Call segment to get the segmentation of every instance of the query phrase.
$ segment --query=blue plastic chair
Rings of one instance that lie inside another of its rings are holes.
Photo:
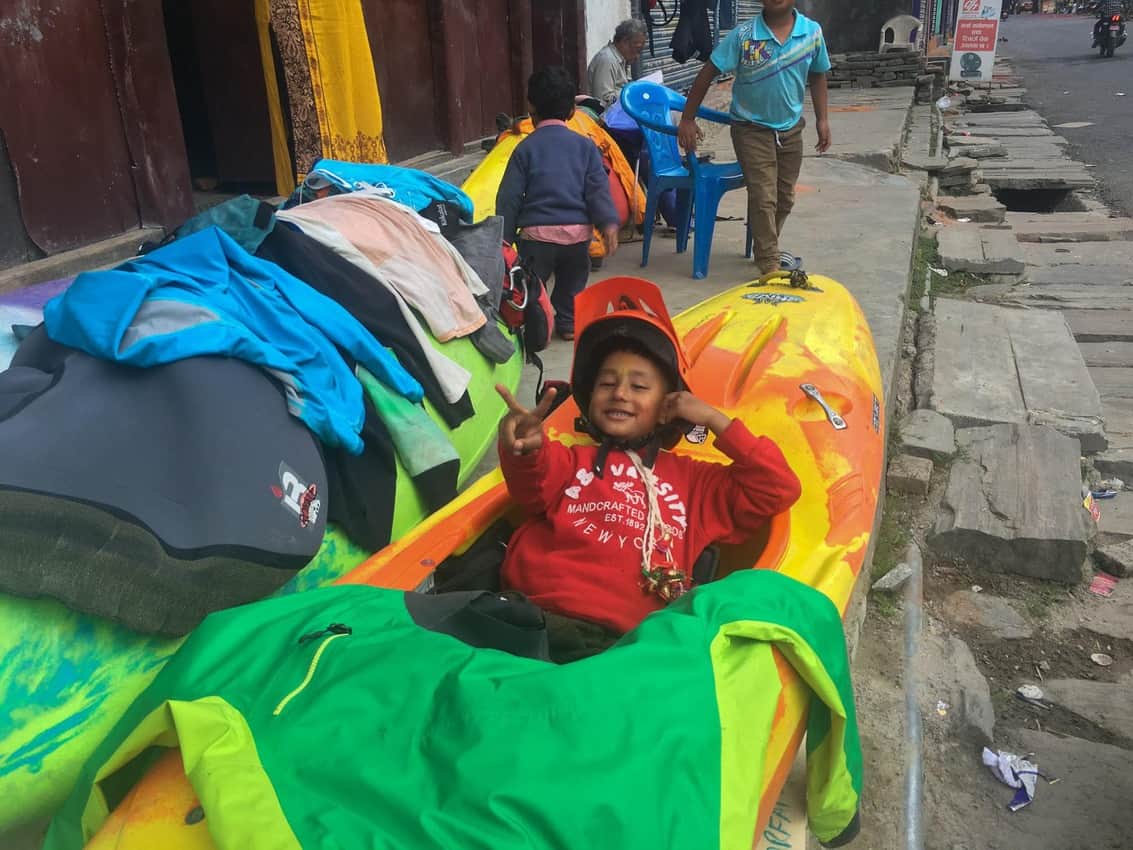
[[[707,275],[716,215],[720,199],[725,192],[745,186],[739,162],[717,163],[701,163],[696,156],[682,156],[677,140],[677,127],[673,121],[673,112],[682,112],[687,100],[667,87],[647,81],[633,81],[622,89],[620,100],[624,110],[641,128],[652,162],[652,173],[646,189],[647,196],[641,266],[647,265],[658,201],[661,192],[671,188],[678,189],[677,253],[686,251],[693,209],[697,211],[693,256],[693,278],[702,279]],[[731,118],[727,114],[702,107],[697,110],[697,116],[716,123],[731,124]],[[752,243],[749,225],[746,234],[745,256],[750,257]]]

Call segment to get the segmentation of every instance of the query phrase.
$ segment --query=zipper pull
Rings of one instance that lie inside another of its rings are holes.
[[[352,628],[342,623],[333,623],[324,628],[304,635],[297,641],[301,645],[327,634],[348,635],[352,634]]]

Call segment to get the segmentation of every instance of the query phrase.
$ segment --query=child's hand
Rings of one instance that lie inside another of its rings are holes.
[[[678,142],[681,148],[690,154],[695,154],[699,141],[703,140],[704,134],[694,119],[688,119],[682,118],[678,126]]]
[[[695,425],[705,425],[717,435],[727,428],[732,421],[718,410],[687,391],[679,391],[668,394],[662,403],[660,417],[661,423],[668,423],[680,419]]]
[[[618,235],[620,228],[618,224],[611,224],[604,227],[601,234],[605,246],[606,256],[610,257],[614,255],[618,247]]]
[[[520,455],[534,451],[541,447],[543,440],[543,420],[551,408],[557,392],[554,388],[548,389],[542,399],[534,410],[528,410],[518,403],[507,388],[498,384],[495,389],[504,400],[509,410],[500,422],[499,429],[499,439],[502,450],[515,455]]]

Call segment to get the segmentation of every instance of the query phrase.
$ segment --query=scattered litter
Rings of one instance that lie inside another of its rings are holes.
[[[969,223],[971,222],[971,218],[969,217],[962,217],[955,220],[959,223]]]
[[[1091,495],[1096,499],[1112,499],[1117,495],[1117,491],[1112,489],[1099,489],[1091,490]]]
[[[1076,129],[1093,126],[1095,122],[1085,121],[1076,121],[1072,122],[1066,122],[1061,124],[1053,125],[1057,128],[1064,129]]]
[[[1090,658],[1092,662],[1101,667],[1110,667],[1113,663],[1113,657],[1107,654],[1098,652],[1091,654]]]
[[[971,590],[975,593],[979,593],[983,590],[982,586],[981,586],[977,584],[971,586]]]
[[[985,747],[982,752],[982,761],[1000,782],[1018,791],[1008,806],[1009,811],[1015,812],[1030,804],[1034,798],[1037,782],[1037,777],[1042,776],[1048,783],[1053,784],[1060,781],[1039,771],[1037,765],[1028,760],[1033,754],[1020,756],[1002,751],[993,751]]]
[[[1116,96],[1126,96],[1126,93],[1124,92],[1115,92]]]
[[[1105,573],[1096,573],[1089,586],[1090,593],[1103,597],[1110,597],[1116,588],[1117,582],[1116,578]]]
[[[1035,685],[1028,684],[1019,686],[1016,691],[1016,696],[1019,700],[1032,706],[1038,708],[1048,711],[1052,710],[1053,706],[1044,701],[1044,693],[1042,689]]]
[[[1088,488],[1083,486],[1083,505],[1094,519],[1095,523],[1100,522],[1101,512],[1099,506]]]
[[[952,100],[948,96],[944,96],[937,100],[936,105],[939,110],[944,111],[948,109],[952,106]]]
[[[936,706],[936,710],[939,716],[943,717],[947,716],[950,705],[946,702],[942,701],[938,701]]]
[[[1116,477],[1101,481],[1098,485],[1099,489],[1108,489],[1118,491],[1125,489],[1125,482],[1121,479]]]
[[[945,269],[930,266],[930,271],[938,275],[943,277],[947,277],[948,273]]]

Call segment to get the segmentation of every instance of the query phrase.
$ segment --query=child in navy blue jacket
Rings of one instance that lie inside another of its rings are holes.
[[[554,277],[551,301],[555,311],[555,328],[560,337],[569,341],[574,335],[573,300],[586,286],[590,269],[589,246],[593,226],[600,230],[609,256],[616,250],[619,219],[609,189],[608,178],[597,146],[588,138],[570,129],[565,122],[573,113],[577,87],[563,67],[547,67],[530,75],[527,97],[535,130],[514,150],[497,192],[496,213],[504,217],[504,240],[517,240],[520,257],[533,260],[534,270],[545,282]]]

